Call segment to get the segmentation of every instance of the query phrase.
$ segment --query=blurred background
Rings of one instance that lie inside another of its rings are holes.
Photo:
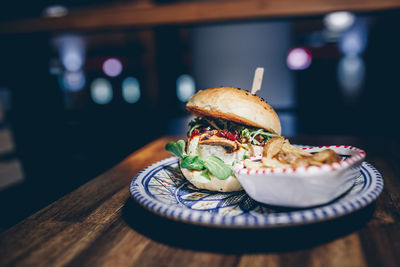
[[[287,5],[270,0],[163,1],[91,0],[54,0],[22,1],[1,3],[0,16],[0,161],[0,232],[110,168],[131,153],[158,137],[165,135],[184,136],[191,117],[185,111],[185,103],[197,90],[221,86],[229,86],[250,89],[255,69],[262,66],[265,70],[262,88],[259,94],[275,108],[282,122],[283,134],[289,137],[303,135],[361,136],[371,138],[397,138],[398,107],[400,84],[400,38],[399,34],[400,16],[398,1],[387,0],[374,4],[351,1],[335,6],[334,1],[307,1],[301,4],[291,1]],[[269,9],[263,6],[267,2],[271,5]]]

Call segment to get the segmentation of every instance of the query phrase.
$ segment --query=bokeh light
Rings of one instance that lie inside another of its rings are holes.
[[[63,73],[61,80],[61,86],[66,90],[71,92],[75,92],[80,90],[85,86],[86,80],[84,73],[82,71],[76,72],[68,72],[68,71]]]
[[[98,104],[106,104],[110,102],[112,100],[113,96],[112,86],[110,82],[107,80],[103,78],[98,78],[93,81],[91,85],[91,96],[94,102]]]
[[[367,32],[364,25],[360,24],[355,27],[347,32],[345,32],[342,36],[339,41],[339,48],[342,53],[346,55],[358,55],[364,52],[367,42]]]
[[[354,24],[355,20],[355,15],[349,12],[343,11],[339,11],[341,12],[333,12],[326,15],[323,20],[324,24],[326,28],[332,31],[339,32],[343,31],[349,28]]]
[[[56,46],[59,51],[60,58],[62,64],[66,70],[72,72],[76,72],[81,70],[83,66],[85,58],[85,46],[82,37],[75,35],[63,35],[57,37],[54,41]]]
[[[288,54],[286,59],[287,61],[287,65],[290,69],[295,70],[303,70],[309,67],[312,61],[312,57],[310,52],[306,49],[302,48],[295,48],[291,50],[290,50]]]
[[[60,5],[53,5],[47,7],[43,10],[42,14],[44,17],[48,17],[53,18],[62,17],[68,14],[68,10],[67,7]]]
[[[195,92],[195,83],[193,77],[189,75],[185,74],[184,74],[180,76],[179,76],[176,82],[176,91],[178,99],[182,102],[187,102],[190,98]]]
[[[121,74],[123,68],[122,64],[120,60],[116,58],[107,58],[103,63],[102,68],[103,70],[106,75],[111,77],[115,77]]]
[[[57,58],[51,58],[49,62],[49,73],[53,75],[59,75],[63,73],[63,70],[62,65],[59,59]]]
[[[139,81],[136,78],[132,77],[128,77],[123,81],[122,86],[122,93],[123,99],[127,102],[132,104],[138,102],[141,96],[140,87]]]
[[[365,66],[364,62],[362,58],[356,55],[352,55],[350,56],[346,56],[341,59],[338,65],[338,79],[343,90],[344,95],[348,101],[353,101],[360,95],[365,75]]]
[[[72,49],[65,52],[62,58],[62,60],[63,64],[68,71],[76,71],[80,70],[83,64],[83,56],[78,50]]]

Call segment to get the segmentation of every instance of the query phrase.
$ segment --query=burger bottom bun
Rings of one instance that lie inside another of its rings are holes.
[[[187,180],[192,184],[199,189],[206,189],[211,191],[228,192],[239,191],[243,189],[241,185],[236,177],[232,175],[225,180],[221,180],[210,174],[209,175],[212,180],[208,180],[208,179],[201,175],[202,171],[192,170],[181,168],[181,171]]]

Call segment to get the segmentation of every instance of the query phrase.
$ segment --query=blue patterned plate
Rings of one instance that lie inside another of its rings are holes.
[[[200,190],[191,185],[182,175],[178,166],[178,158],[172,157],[158,162],[148,167],[136,175],[131,182],[130,189],[131,194],[137,202],[152,212],[178,221],[209,226],[236,228],[259,228],[282,227],[318,222],[335,218],[351,213],[366,206],[375,200],[383,189],[383,180],[381,175],[370,163],[362,162],[361,173],[354,185],[349,191],[334,201],[322,206],[305,209],[290,210],[290,211],[267,206],[259,203],[250,198],[244,191],[228,193],[212,192],[205,190]]]

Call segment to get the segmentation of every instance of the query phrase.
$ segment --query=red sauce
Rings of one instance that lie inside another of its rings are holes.
[[[225,128],[224,130],[220,131],[219,130],[217,134],[215,134],[219,137],[221,137],[226,138],[232,141],[239,141],[239,135],[238,131],[235,130],[234,132],[227,131]]]
[[[191,139],[196,136],[199,135],[200,131],[198,129],[194,129],[191,134],[190,139]]]
[[[219,137],[222,137],[228,139],[232,141],[236,141],[240,142],[241,139],[240,136],[239,132],[236,130],[232,132],[229,131],[225,129],[224,130],[218,131],[215,135]],[[194,138],[194,137],[199,135],[208,131],[208,129],[204,129],[198,130],[200,129],[194,129],[191,134],[189,138],[190,139]],[[210,132],[210,135],[212,135],[215,133]]]

